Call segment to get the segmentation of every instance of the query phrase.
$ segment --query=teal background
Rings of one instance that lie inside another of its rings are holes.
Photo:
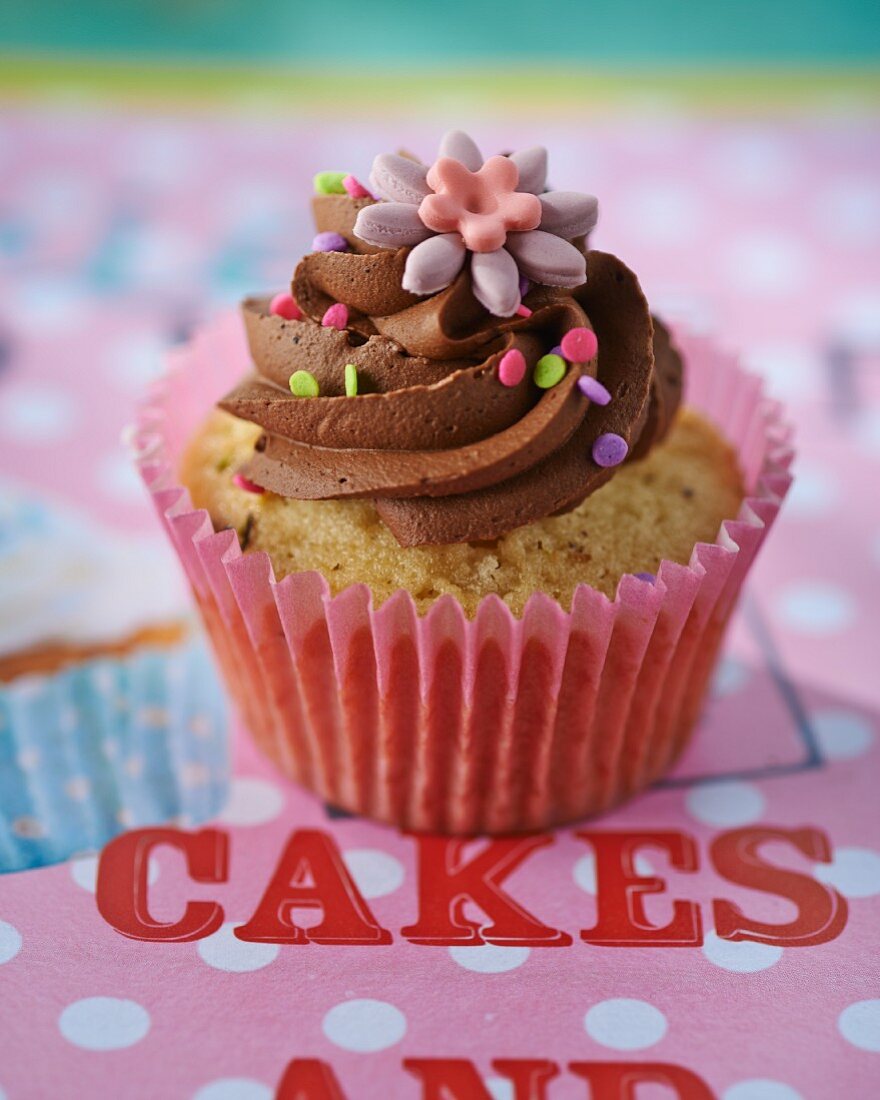
[[[379,63],[400,66],[447,64],[451,61],[528,59],[542,61],[673,64],[708,62],[744,63],[767,61],[798,63],[875,64],[880,58],[880,2],[873,0],[717,0],[713,3],[664,0],[510,0],[506,3],[454,0],[427,2],[390,0],[137,0],[33,0],[29,3],[5,3],[0,18],[0,48],[8,51],[134,54],[145,58],[195,56],[211,60],[253,60]]]

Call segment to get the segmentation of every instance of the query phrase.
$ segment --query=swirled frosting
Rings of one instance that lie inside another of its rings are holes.
[[[372,246],[355,233],[356,218],[376,200],[329,193],[312,200],[318,232],[338,234],[347,243],[347,251],[314,251],[300,260],[290,288],[303,317],[292,321],[271,313],[268,299],[247,299],[242,309],[255,371],[220,402],[223,409],[264,428],[253,456],[241,472],[250,482],[281,495],[301,499],[372,498],[381,517],[403,546],[493,539],[514,528],[575,506],[614,475],[614,467],[599,465],[593,456],[594,441],[610,432],[624,441],[630,458],[639,458],[665,434],[681,394],[681,362],[662,326],[654,323],[635,275],[614,255],[586,250],[586,281],[572,288],[531,284],[519,314],[496,317],[475,296],[470,263],[466,262],[447,288],[424,297],[404,289],[404,271],[413,248]],[[534,365],[575,328],[593,329],[600,351],[589,363],[568,362],[561,381],[543,390],[533,380]],[[527,368],[521,383],[502,385],[498,366],[512,349],[521,353]],[[308,371],[317,384],[318,397],[294,396],[288,382],[296,371]],[[584,373],[598,379],[612,397],[606,406],[591,401],[578,384]],[[329,308],[339,303],[347,307],[347,322],[342,329],[322,323]],[[345,365],[357,370],[357,396],[346,396]]]

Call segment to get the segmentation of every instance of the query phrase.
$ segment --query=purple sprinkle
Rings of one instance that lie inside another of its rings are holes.
[[[611,400],[611,396],[608,390],[596,379],[589,375],[585,374],[578,379],[578,387],[583,395],[596,404],[602,406],[609,404]]]
[[[344,252],[348,251],[349,245],[345,238],[336,232],[328,231],[318,233],[314,238],[312,245],[313,251],[320,252]]]
[[[611,467],[620,464],[628,454],[628,445],[624,439],[615,433],[604,433],[595,440],[592,449],[593,460],[601,467]]]
[[[520,297],[523,298],[528,292],[530,288],[530,282],[526,277],[521,275],[519,279],[519,289]]]
[[[653,573],[645,572],[642,572],[634,574],[635,578],[648,583],[654,584],[656,578]]]
[[[550,355],[551,354],[557,355],[565,359],[562,349],[561,345],[558,345],[551,349]]]

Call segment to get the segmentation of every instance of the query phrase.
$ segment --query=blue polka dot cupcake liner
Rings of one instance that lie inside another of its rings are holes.
[[[40,867],[100,848],[124,829],[163,823],[193,825],[211,818],[222,808],[228,791],[230,766],[228,709],[203,637],[195,636],[174,647],[140,649],[122,658],[97,658],[48,675],[25,675],[0,686],[0,873]]]

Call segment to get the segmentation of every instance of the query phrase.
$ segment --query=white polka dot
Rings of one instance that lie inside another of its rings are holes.
[[[475,946],[451,946],[448,953],[456,963],[465,969],[479,973],[491,974],[507,972],[523,965],[529,957],[530,948],[522,946],[500,946],[489,944]]]
[[[880,345],[880,286],[875,285],[867,287],[862,286],[846,291],[837,298],[830,313],[830,324],[835,335],[853,345],[859,350],[864,349],[870,351]]]
[[[720,968],[737,973],[753,973],[767,969],[777,963],[782,956],[783,949],[774,945],[744,941],[733,942],[719,938],[714,930],[709,930],[706,934],[702,950],[707,959]]]
[[[851,625],[856,616],[855,601],[848,592],[836,585],[822,581],[803,581],[790,583],[778,593],[775,603],[776,612],[785,626],[804,635],[818,637],[841,632]]]
[[[99,857],[94,854],[73,859],[70,864],[70,874],[74,882],[83,889],[93,893],[96,889]],[[148,865],[148,884],[152,885],[158,880],[160,873],[160,866],[158,860],[151,856]]]
[[[743,689],[749,681],[751,674],[749,667],[743,662],[733,657],[724,656],[718,665],[713,676],[712,691],[715,696],[721,697],[734,694]]]
[[[811,723],[823,754],[828,759],[835,760],[850,759],[863,754],[871,747],[874,739],[874,733],[870,722],[862,715],[843,709],[828,709],[813,713]]]
[[[691,188],[677,179],[669,180],[649,177],[643,181],[632,185],[622,194],[616,196],[617,212],[627,225],[639,238],[658,244],[680,244],[683,240],[694,237],[704,222],[704,213],[699,195]]]
[[[95,472],[95,479],[102,492],[111,499],[124,503],[146,499],[146,491],[136,468],[128,455],[113,452],[100,461]]]
[[[812,255],[798,238],[781,234],[773,230],[737,235],[721,252],[722,268],[729,282],[741,292],[764,298],[789,294],[800,290],[812,266]]]
[[[0,920],[0,965],[7,963],[15,957],[21,949],[22,943],[22,939],[20,934],[16,928],[10,923]]]
[[[768,130],[750,128],[719,133],[710,151],[710,167],[718,182],[730,192],[745,197],[768,197],[780,195],[788,189],[796,172],[795,159],[787,145],[779,136]]]
[[[497,1077],[492,1077],[485,1081],[486,1089],[493,1100],[517,1100],[512,1082],[508,1079]]]
[[[835,848],[831,863],[818,863],[814,866],[813,873],[816,879],[833,887],[847,898],[863,898],[880,894],[880,853],[867,849],[852,847]]]
[[[572,870],[573,879],[577,886],[586,892],[593,895],[597,894],[596,869],[595,853],[587,852],[576,861]],[[647,857],[639,851],[634,858],[634,869],[638,875],[647,877],[653,875],[654,869]]]
[[[860,1051],[869,1051],[880,1054],[880,1000],[875,999],[867,1001],[857,1001],[853,1004],[849,1004],[837,1018],[837,1026],[847,1042],[859,1047]]]
[[[71,1044],[87,1050],[98,1051],[118,1050],[132,1046],[144,1038],[150,1029],[150,1017],[146,1010],[135,1001],[111,997],[96,996],[76,1001],[66,1007],[59,1017],[59,1027],[62,1034]]]
[[[76,425],[78,413],[74,396],[61,387],[35,384],[20,384],[12,386],[7,385],[0,396],[0,431],[6,439],[16,442],[31,443],[38,438],[43,445],[61,442],[68,437]]]
[[[41,759],[41,755],[38,749],[29,748],[21,751],[16,757],[16,761],[20,769],[26,771],[32,771],[39,766]]]
[[[764,810],[765,800],[760,790],[751,783],[735,780],[714,783],[707,783],[691,788],[686,797],[686,807],[691,816],[705,824],[718,827],[733,827],[748,824],[759,820]]]
[[[851,1004],[843,1010],[838,1018],[838,1026],[841,1033],[848,1042],[863,1050],[880,1053],[880,999],[868,999]]]
[[[273,1090],[268,1086],[258,1081],[248,1078],[222,1078],[207,1084],[198,1089],[191,1100],[272,1100]]]
[[[245,777],[233,779],[229,800],[218,819],[227,824],[242,826],[254,826],[264,824],[276,818],[280,813],[284,805],[283,793],[273,784],[262,779]]]
[[[813,467],[799,462],[795,470],[795,479],[786,497],[784,507],[786,516],[802,519],[816,519],[828,514],[839,502],[840,491],[836,476],[830,470],[820,467]]]
[[[85,801],[89,796],[91,792],[91,783],[88,778],[81,776],[76,776],[65,782],[65,791],[67,795],[72,801],[79,802]]]
[[[612,1049],[622,1051],[642,1050],[652,1046],[662,1039],[667,1029],[667,1020],[661,1011],[645,1001],[627,998],[616,998],[600,1002],[589,1009],[584,1019],[584,1028],[594,1041]]]
[[[215,969],[235,973],[240,973],[258,970],[272,963],[280,954],[280,945],[271,943],[246,942],[235,937],[233,929],[237,926],[233,923],[225,923],[216,933],[199,940],[197,950],[203,961]]]
[[[351,849],[343,853],[343,859],[361,894],[366,898],[378,898],[394,892],[403,884],[405,875],[404,868],[399,860],[387,853],[376,849]]]
[[[801,1094],[789,1085],[768,1079],[751,1079],[739,1082],[724,1091],[722,1100],[803,1100]]]
[[[818,393],[824,381],[820,359],[815,349],[798,343],[782,342],[772,342],[750,345],[743,356],[746,367],[761,375],[767,384],[769,393],[773,396],[784,400],[797,399],[803,400]]]
[[[818,228],[835,241],[835,246],[842,244],[860,249],[871,247],[880,235],[880,200],[876,180],[854,176],[831,180],[819,193],[816,204],[816,219]]]
[[[391,1047],[402,1039],[407,1030],[406,1018],[398,1008],[386,1002],[370,999],[355,999],[337,1004],[327,1012],[323,1020],[323,1031],[327,1039],[342,1049],[358,1053],[372,1053]]]

